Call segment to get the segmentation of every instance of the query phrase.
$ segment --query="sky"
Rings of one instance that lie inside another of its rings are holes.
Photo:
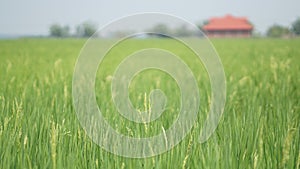
[[[242,16],[246,17],[254,24],[256,31],[264,33],[268,27],[274,24],[279,24],[284,26],[288,26],[300,16],[300,1],[298,0],[248,0],[208,0],[204,1],[200,0],[115,0],[48,0],[0,0],[0,35],[48,35],[50,24],[57,23],[70,26],[73,30],[75,26],[85,21],[92,21],[100,26],[122,17],[137,13],[148,12],[161,12],[181,17],[192,23],[200,23],[214,16],[223,16],[227,14],[231,14],[235,16]]]

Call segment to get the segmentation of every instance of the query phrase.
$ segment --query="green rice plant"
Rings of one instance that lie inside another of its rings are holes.
[[[212,41],[221,58],[225,70],[227,85],[227,99],[225,110],[217,129],[207,142],[200,145],[197,141],[207,114],[210,101],[210,86],[205,69],[195,57],[176,42],[169,39],[133,39],[125,42],[115,47],[99,67],[96,80],[95,89],[98,106],[104,110],[103,114],[112,127],[122,134],[134,137],[148,137],[166,131],[176,119],[180,105],[180,91],[175,81],[166,74],[158,71],[143,71],[134,78],[129,88],[129,96],[134,106],[142,113],[151,110],[151,103],[149,92],[153,89],[158,88],[165,92],[168,99],[166,110],[159,119],[148,124],[136,124],[119,115],[117,110],[111,101],[111,93],[110,86],[114,70],[121,60],[133,51],[147,47],[162,47],[179,55],[190,67],[196,76],[201,97],[198,118],[192,129],[182,141],[168,152],[150,158],[136,159],[121,157],[105,151],[90,139],[81,126],[76,116],[72,100],[72,76],[77,57],[86,39],[16,39],[16,40],[0,40],[0,168],[122,168],[257,168],[300,168],[300,91],[299,87],[300,81],[299,75],[300,69],[300,39],[216,39]]]

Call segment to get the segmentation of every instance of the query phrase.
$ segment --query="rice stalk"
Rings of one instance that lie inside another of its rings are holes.
[[[51,129],[51,141],[50,139],[51,146],[51,154],[53,167],[51,168],[55,169],[57,168],[56,165],[57,149],[56,151],[57,145],[58,130],[58,126],[59,125],[55,124],[55,122],[52,122]]]
[[[283,147],[282,155],[281,168],[285,168],[284,167],[289,159],[290,159],[290,152],[291,144],[293,140],[293,137],[295,133],[296,129],[292,128],[294,129],[290,129],[289,128],[288,133],[285,139]]]

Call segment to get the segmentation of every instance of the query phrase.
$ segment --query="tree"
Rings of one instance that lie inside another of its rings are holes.
[[[51,25],[49,29],[50,35],[50,36],[55,37],[67,37],[71,34],[69,33],[70,29],[69,26],[62,26],[59,24],[54,24],[52,25]]]
[[[199,29],[203,32],[204,32],[203,29],[203,27],[209,23],[209,21],[207,20],[205,20],[196,24]]]
[[[76,31],[76,36],[79,37],[90,37],[96,33],[97,29],[97,28],[96,24],[93,23],[89,21],[87,21],[77,26]]]
[[[151,29],[148,31],[151,32],[156,33],[156,36],[162,37],[166,37],[166,35],[170,35],[171,34],[171,30],[169,29],[167,25],[161,23],[156,25]]]
[[[290,35],[290,31],[289,28],[279,25],[276,25],[276,24],[272,26],[267,30],[267,36],[272,37],[282,37]]]
[[[179,36],[180,37],[187,37],[195,35],[195,32],[191,31],[193,30],[188,29],[186,25],[181,25],[181,26],[175,29],[175,35]]]
[[[110,33],[110,37],[116,38],[120,38],[125,37],[134,33],[134,31],[128,30],[117,30],[119,31],[112,32]]]
[[[293,34],[294,32],[296,35],[300,35],[300,18],[297,19],[297,20],[293,22],[292,27]]]

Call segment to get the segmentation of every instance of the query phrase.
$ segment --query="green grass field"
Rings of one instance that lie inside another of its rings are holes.
[[[225,110],[217,129],[207,142],[201,144],[197,142],[208,108],[210,89],[206,74],[200,62],[187,51],[181,48],[176,42],[166,39],[132,40],[125,43],[126,46],[119,45],[102,64],[97,72],[96,87],[97,99],[99,107],[105,108],[104,116],[117,131],[133,137],[142,137],[154,135],[161,132],[161,126],[168,128],[176,118],[179,105],[179,90],[174,81],[164,73],[146,71],[141,73],[133,80],[129,90],[133,105],[140,110],[146,109],[148,93],[151,89],[158,87],[164,91],[168,98],[167,109],[160,119],[150,124],[135,124],[126,120],[118,114],[110,99],[110,76],[115,68],[125,55],[129,54],[133,51],[146,46],[157,47],[163,47],[175,52],[186,61],[196,75],[201,96],[201,105],[199,111],[198,121],[184,140],[171,150],[160,155],[149,158],[135,159],[117,156],[102,149],[90,139],[80,125],[73,106],[72,97],[72,76],[77,57],[86,40],[82,39],[20,39],[16,40],[0,40],[0,168],[98,168],[108,169],[113,168],[120,169],[127,168],[131,169],[150,168],[242,168],[300,168],[300,47],[300,39],[216,39],[212,41],[220,56],[225,70],[227,85],[227,96]]]

